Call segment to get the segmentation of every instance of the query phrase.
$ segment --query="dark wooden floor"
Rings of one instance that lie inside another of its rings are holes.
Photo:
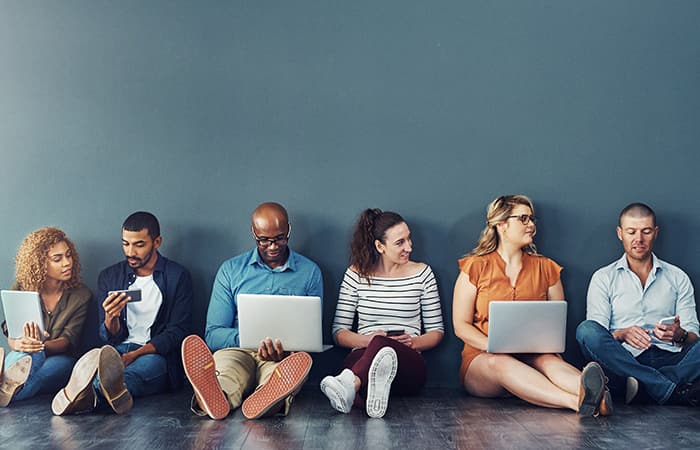
[[[384,419],[370,419],[360,410],[355,409],[348,415],[336,413],[316,387],[307,385],[298,398],[289,417],[247,421],[238,410],[222,421],[214,421],[191,414],[189,410],[190,391],[138,399],[129,415],[117,416],[107,410],[81,416],[53,417],[50,410],[50,397],[41,397],[0,409],[0,448],[15,449],[31,448],[80,449],[146,449],[235,448],[258,449],[363,449],[401,448],[424,449],[460,448],[593,448],[640,449],[653,448],[700,449],[700,408],[680,407],[656,407],[652,405],[617,406],[616,415],[609,418],[583,418],[571,412],[534,407],[515,399],[495,400],[476,399],[452,389],[427,389],[421,397],[392,399]]]

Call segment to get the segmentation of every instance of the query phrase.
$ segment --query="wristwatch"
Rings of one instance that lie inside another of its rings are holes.
[[[672,341],[678,344],[684,344],[688,337],[688,332],[687,330],[683,330],[683,333],[681,337],[677,339],[675,337]]]

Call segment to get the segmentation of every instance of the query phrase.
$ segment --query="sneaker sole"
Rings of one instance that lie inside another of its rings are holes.
[[[181,347],[183,364],[186,375],[192,386],[201,407],[212,419],[218,420],[226,418],[230,411],[230,405],[227,398],[223,392],[216,376],[216,370],[213,356],[207,345],[199,336],[191,335],[184,339]]]
[[[20,388],[27,381],[32,364],[32,360],[31,356],[24,356],[4,371],[4,375],[0,384],[0,407],[6,407]]]
[[[368,383],[366,405],[366,412],[369,417],[376,418],[380,418],[385,415],[388,405],[388,401],[392,382],[397,372],[398,362],[397,356],[394,350],[389,347],[383,347],[375,356],[370,366],[368,377]]]
[[[133,399],[124,382],[124,366],[120,355],[117,350],[110,346],[103,346],[100,350],[99,354],[98,373],[99,383],[101,388],[102,394],[116,414],[123,414],[129,411],[133,405]]]
[[[312,363],[312,358],[308,353],[302,352],[297,352],[282,360],[275,368],[272,374],[266,383],[261,387],[252,393],[243,403],[241,408],[244,416],[248,419],[256,419],[262,416],[278,403],[299,389],[303,384],[308,376]]]
[[[596,363],[590,363],[582,370],[581,381],[581,386],[584,391],[584,395],[579,406],[579,414],[589,416],[591,416],[595,414],[605,390],[605,382],[601,367]]]
[[[321,382],[320,387],[322,391],[330,401],[331,404],[334,409],[342,413],[349,413],[351,409],[352,405],[346,402],[342,392],[342,388],[338,387],[338,382],[333,376],[327,376]]]

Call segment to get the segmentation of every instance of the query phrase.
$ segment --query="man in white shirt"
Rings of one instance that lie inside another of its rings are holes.
[[[620,215],[617,233],[626,253],[618,260],[594,273],[590,283],[587,298],[587,319],[577,327],[577,339],[585,356],[601,364],[610,378],[612,394],[625,392],[625,401],[630,404],[642,386],[650,398],[660,404],[686,404],[697,406],[700,398],[700,345],[698,345],[698,323],[693,287],[688,276],[679,268],[659,259],[651,252],[659,231],[654,211],[644,203],[633,203],[624,208]]]

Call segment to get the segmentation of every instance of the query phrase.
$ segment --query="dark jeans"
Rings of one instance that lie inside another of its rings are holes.
[[[349,368],[361,381],[361,387],[355,398],[354,405],[364,409],[367,390],[369,368],[378,351],[387,346],[392,348],[396,351],[398,362],[397,372],[391,387],[391,394],[406,395],[412,395],[418,393],[424,385],[426,380],[426,366],[425,361],[420,353],[392,339],[381,336],[375,336],[366,348],[353,350],[344,360],[343,368]]]
[[[636,378],[644,387],[648,395],[659,404],[665,403],[678,385],[691,382],[700,377],[700,346],[696,343],[684,345],[683,350],[679,352],[669,352],[653,346],[635,358],[613,337],[611,333],[597,322],[590,320],[586,320],[577,327],[576,337],[585,356],[601,364],[610,380],[610,388],[613,393],[619,394],[624,392],[626,377],[630,376]]]

